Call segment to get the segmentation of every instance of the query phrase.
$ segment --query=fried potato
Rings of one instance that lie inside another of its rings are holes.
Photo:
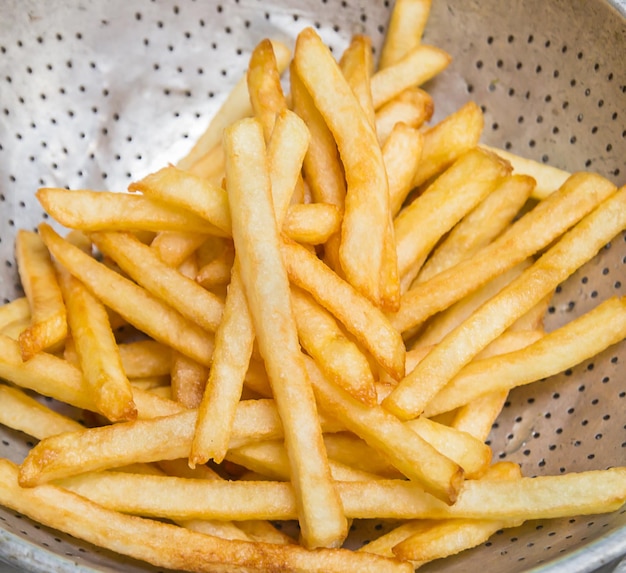
[[[51,348],[63,341],[67,335],[67,328],[66,311],[61,292],[47,247],[36,233],[20,229],[16,237],[15,253],[20,279],[30,307],[31,325],[19,334],[19,342],[23,358],[27,360],[39,351]]]
[[[285,440],[298,502],[300,524],[305,545],[309,547],[331,546],[341,544],[347,533],[347,525],[338,496],[335,490],[323,445],[315,401],[298,341],[296,325],[289,299],[289,281],[282,259],[279,233],[273,208],[269,170],[261,129],[255,120],[243,120],[227,129],[225,136],[226,164],[229,200],[232,208],[233,237],[241,270],[241,276],[260,350],[265,362],[273,392],[285,431]]]

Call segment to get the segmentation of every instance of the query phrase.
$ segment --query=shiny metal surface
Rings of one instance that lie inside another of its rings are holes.
[[[291,42],[300,28],[313,24],[338,55],[353,33],[366,32],[379,47],[390,10],[387,2],[315,0],[275,1],[112,0],[106,3],[90,0],[44,2],[4,0],[0,24],[0,294],[5,302],[19,293],[13,254],[13,236],[19,227],[33,228],[44,218],[33,192],[40,186],[121,190],[135,180],[184,154],[245,68],[250,50],[266,35]],[[497,0],[435,0],[424,41],[441,46],[454,56],[453,66],[429,86],[437,104],[435,121],[471,98],[483,106],[486,122],[483,141],[568,170],[595,170],[622,186],[626,181],[626,3],[601,0],[526,0],[520,3]],[[554,474],[626,464],[626,347],[621,344],[561,375],[513,392],[489,439],[496,458],[518,461],[525,475]],[[485,545],[443,562],[424,567],[421,571],[558,572],[589,572],[612,563],[626,551],[626,512],[608,515],[530,523],[497,535]],[[0,554],[23,571],[156,571],[47,529],[0,508]],[[626,295],[626,241],[619,235],[600,255],[561,286],[546,317],[551,329],[614,294]],[[0,428],[0,455],[19,462],[29,445],[26,437]],[[361,544],[387,524],[364,523],[353,532],[350,544]]]

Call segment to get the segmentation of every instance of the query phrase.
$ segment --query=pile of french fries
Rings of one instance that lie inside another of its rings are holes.
[[[626,227],[626,190],[593,173],[569,173],[479,145],[484,118],[473,102],[431,126],[434,101],[421,86],[447,67],[451,56],[420,41],[431,4],[426,0],[397,0],[377,68],[369,38],[356,35],[338,62],[313,29],[302,29],[292,51],[278,41],[262,40],[250,56],[249,68],[188,156],[131,184],[127,192],[41,188],[36,195],[54,223],[16,234],[16,260],[25,295],[0,307],[0,422],[38,440],[20,465],[0,459],[0,503],[42,523],[111,550],[166,568],[199,571],[407,571],[481,543],[498,530],[529,520],[614,511],[626,500],[626,467],[552,476],[522,477],[518,464],[494,461],[485,440],[510,390],[572,367],[626,337],[626,301],[615,297],[549,334],[542,320],[553,290]],[[357,550],[342,549],[353,519],[402,520],[402,524]],[[75,407],[80,423],[35,397],[46,396]],[[287,535],[279,523],[298,521],[299,540]],[[289,92],[284,93],[280,74],[289,69]]]

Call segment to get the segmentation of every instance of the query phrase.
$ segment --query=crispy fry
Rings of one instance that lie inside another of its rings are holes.
[[[39,351],[48,349],[63,341],[67,335],[66,309],[47,247],[36,233],[20,229],[16,237],[15,253],[20,277],[30,307],[31,325],[19,334],[19,342],[23,358],[27,360]]]
[[[430,251],[446,232],[450,230],[461,218],[478,204],[501,183],[503,177],[509,173],[508,165],[492,154],[486,154],[478,150],[471,150],[460,158],[417,198],[396,217],[394,223],[398,261],[398,270],[404,292],[408,289]]]
[[[380,59],[379,67],[384,68],[396,63],[412,50],[420,44],[422,35],[430,12],[431,0],[397,0],[392,12]]]
[[[41,235],[56,259],[75,276],[85,284],[97,298],[147,334],[205,365],[209,365],[214,345],[213,336],[140,287],[96,261],[77,248],[66,242],[47,225],[43,224],[39,227]]]
[[[307,28],[299,34],[294,57],[296,71],[335,138],[344,168],[347,185],[344,215],[339,253],[342,269],[351,284],[375,304],[380,302],[380,279],[384,256],[383,249],[389,216],[388,188],[382,155],[375,133],[359,103],[330,52],[313,29]],[[358,147],[351,144],[355,139],[361,143]]]
[[[367,404],[374,405],[377,399],[373,376],[368,362],[355,343],[348,339],[332,316],[311,297],[308,293],[296,287],[291,288],[291,299],[297,324],[300,342],[309,355],[313,357],[328,379],[339,385],[356,398]]]
[[[345,78],[365,113],[370,125],[375,126],[375,114],[371,89],[371,75],[373,68],[371,39],[363,35],[355,35],[339,60],[339,66]]]
[[[466,364],[483,348],[522,315],[540,301],[578,268],[594,256],[600,249],[626,226],[626,187],[603,202],[566,234],[535,263],[441,341],[415,369],[384,401],[385,406],[401,417],[406,419],[420,414],[439,390]]]
[[[67,318],[81,371],[85,382],[91,390],[97,410],[114,422],[122,420],[131,420],[137,417],[137,410],[133,400],[131,385],[124,370],[116,341],[110,325],[106,310],[102,303],[92,295],[82,283],[61,266],[57,272],[67,311]]]
[[[166,375],[170,373],[171,365],[171,351],[167,346],[152,340],[141,340],[133,342],[119,344],[118,349],[126,375],[130,378],[140,378],[144,377]]]
[[[255,544],[243,541],[226,540],[156,521],[141,519],[111,511],[55,486],[47,485],[29,489],[20,488],[17,482],[17,467],[7,460],[0,460],[0,503],[49,526],[63,530],[74,536],[126,555],[147,561],[159,567],[178,569],[192,568],[199,573],[223,572],[232,566],[259,573],[276,568],[278,564],[286,571],[302,573],[309,572],[340,573],[355,565],[363,572],[380,573],[389,572],[408,573],[412,570],[408,564],[375,556],[360,559],[346,550],[324,550],[309,552],[295,545]],[[65,511],[59,512],[58,507],[63,507]],[[157,476],[142,476],[147,479]]]
[[[172,399],[178,402],[186,408],[197,408],[201,401],[209,373],[209,369],[205,366],[179,353],[174,353],[171,371],[171,387]]]
[[[243,121],[227,129],[225,137],[226,165],[229,198],[232,208],[233,237],[241,270],[241,275],[260,350],[265,362],[273,392],[285,431],[285,441],[291,468],[292,478],[298,501],[300,523],[305,544],[310,547],[336,545],[341,543],[347,534],[347,524],[333,483],[324,449],[312,390],[307,375],[297,338],[296,326],[289,300],[289,285],[280,250],[280,239],[272,203],[269,172],[260,125],[253,120]]]
[[[474,256],[437,275],[428,281],[415,286],[404,295],[400,310],[390,319],[398,330],[405,331],[422,323],[426,318],[447,307],[498,274],[514,266],[548,245],[608,197],[616,191],[616,187],[606,179],[592,173],[579,173],[573,175],[562,187],[513,224],[506,232]]]
[[[430,120],[434,111],[434,104],[431,96],[426,92],[419,88],[409,88],[381,107],[376,114],[376,131],[381,146],[385,144],[389,136],[397,124],[401,123],[409,127],[416,129],[420,128],[424,123]]]
[[[106,255],[115,261],[121,269],[142,286],[186,317],[208,331],[214,332],[221,320],[223,309],[223,303],[217,296],[203,288],[194,281],[184,276],[161,261],[150,248],[137,241],[131,234],[114,232],[104,233],[91,233],[92,242]]]
[[[419,167],[413,179],[413,187],[418,187],[443,171],[463,154],[476,146],[480,138],[484,125],[483,113],[475,102],[469,102],[424,132],[424,145]]]
[[[450,410],[488,393],[503,391],[553,375],[575,365],[596,354],[626,337],[626,300],[612,297],[592,310],[547,334],[534,343],[519,350],[473,362],[461,370],[450,383],[434,398],[427,408],[429,414]]]
[[[395,63],[377,71],[372,77],[371,82],[372,101],[376,110],[410,87],[421,86],[441,72],[449,65],[451,58],[449,54],[436,47],[424,45],[418,45],[407,53]]]

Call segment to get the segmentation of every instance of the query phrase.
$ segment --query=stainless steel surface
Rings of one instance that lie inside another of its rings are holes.
[[[353,33],[366,32],[379,47],[389,13],[388,2],[309,0],[283,2],[163,0],[60,1],[53,4],[34,1],[4,0],[0,24],[0,295],[7,301],[18,293],[12,241],[17,227],[34,228],[44,217],[33,193],[40,186],[123,190],[129,182],[184,154],[245,68],[250,49],[265,36],[291,41],[299,29],[314,25],[338,55]],[[597,170],[621,186],[626,180],[626,31],[624,2],[569,0],[506,2],[499,0],[435,0],[425,40],[449,50],[455,56],[453,66],[429,86],[437,103],[436,118],[442,117],[470,98],[483,106],[486,122],[483,140],[567,170]],[[526,475],[554,474],[626,464],[625,377],[626,347],[619,345],[567,372],[513,393],[489,439],[496,459],[517,460]],[[450,572],[472,570],[503,571],[584,572],[611,566],[626,550],[626,514],[623,509],[613,514],[529,523],[497,535],[484,546],[421,570]],[[0,554],[23,571],[157,571],[39,526],[13,512],[0,509]],[[550,329],[614,294],[626,295],[626,242],[621,234],[593,261],[563,284],[552,303],[547,318]],[[0,428],[0,455],[19,461],[30,443],[23,435]],[[360,524],[350,540],[353,545],[365,541],[386,524]]]

